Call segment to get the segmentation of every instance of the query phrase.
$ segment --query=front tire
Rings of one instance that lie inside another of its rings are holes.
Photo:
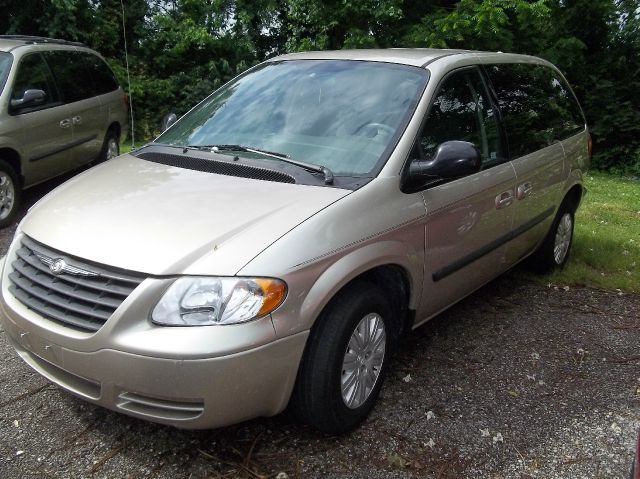
[[[366,282],[359,282],[348,286],[335,297],[323,312],[312,330],[300,368],[292,399],[292,405],[299,418],[321,431],[330,434],[341,434],[352,429],[365,419],[373,407],[381,389],[389,360],[388,356],[395,336],[392,307],[382,291],[376,285]]]
[[[16,172],[10,164],[3,160],[0,160],[0,228],[6,227],[12,224],[14,220],[21,203],[21,189]]]

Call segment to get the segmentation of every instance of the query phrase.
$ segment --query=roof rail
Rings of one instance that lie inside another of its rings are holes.
[[[24,35],[0,35],[0,40],[11,40],[22,41],[28,44],[40,44],[44,43],[49,44],[55,44],[68,45],[86,47],[88,46],[84,43],[52,38],[36,36]]]

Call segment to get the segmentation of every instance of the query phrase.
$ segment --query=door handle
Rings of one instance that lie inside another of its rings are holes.
[[[73,125],[74,124],[80,124],[82,122],[82,118],[80,116],[76,116],[72,118]]]
[[[60,127],[65,129],[70,127],[71,125],[71,120],[67,118],[62,120],[61,120],[59,124]]]
[[[517,188],[517,190],[516,195],[518,200],[521,200],[531,195],[531,194],[533,190],[532,184],[530,182],[526,182],[522,184],[520,184]]]
[[[497,195],[495,199],[495,205],[496,209],[501,209],[509,206],[514,202],[513,192],[510,190]]]

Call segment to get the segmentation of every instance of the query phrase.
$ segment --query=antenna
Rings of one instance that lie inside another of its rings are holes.
[[[123,0],[120,0],[122,12],[122,19],[123,33],[125,52],[126,69],[127,73],[127,79],[129,94],[129,103],[131,119],[131,145],[132,151],[135,147],[134,119],[133,110],[133,106],[131,86],[129,69],[128,54],[126,34],[125,16],[125,12]]]

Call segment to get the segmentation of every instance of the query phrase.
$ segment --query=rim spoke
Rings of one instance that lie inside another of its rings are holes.
[[[366,374],[361,374],[357,385],[358,391],[358,393],[356,397],[358,402],[358,405],[360,405],[365,402],[365,401],[368,396],[366,384]]]
[[[356,384],[358,377],[358,371],[360,371],[356,368],[348,373],[346,378],[344,378],[342,382],[343,386],[343,390],[349,390]]]
[[[371,351],[375,351],[381,348],[381,346],[384,351],[384,346],[385,336],[384,331],[385,330],[381,329],[378,332],[377,336],[373,341],[371,347]]]
[[[365,345],[367,345],[369,342],[371,331],[371,321],[366,319],[363,321],[361,321],[362,327],[362,337]]]
[[[359,393],[359,389],[361,384],[361,380],[359,370],[355,370],[353,375],[354,377],[353,385],[350,391],[348,402],[349,407],[357,407],[357,404],[354,406],[354,403],[356,403]]]
[[[384,354],[385,352],[383,347],[381,350],[376,350],[372,355],[372,365],[377,366],[381,365],[384,359]]]
[[[357,334],[355,332],[351,337],[349,341],[348,347],[348,351],[352,351],[357,354],[356,355],[362,352],[362,348],[361,343]]]
[[[343,370],[348,371],[352,371],[357,365],[357,355],[349,352],[346,353],[343,363]]]

